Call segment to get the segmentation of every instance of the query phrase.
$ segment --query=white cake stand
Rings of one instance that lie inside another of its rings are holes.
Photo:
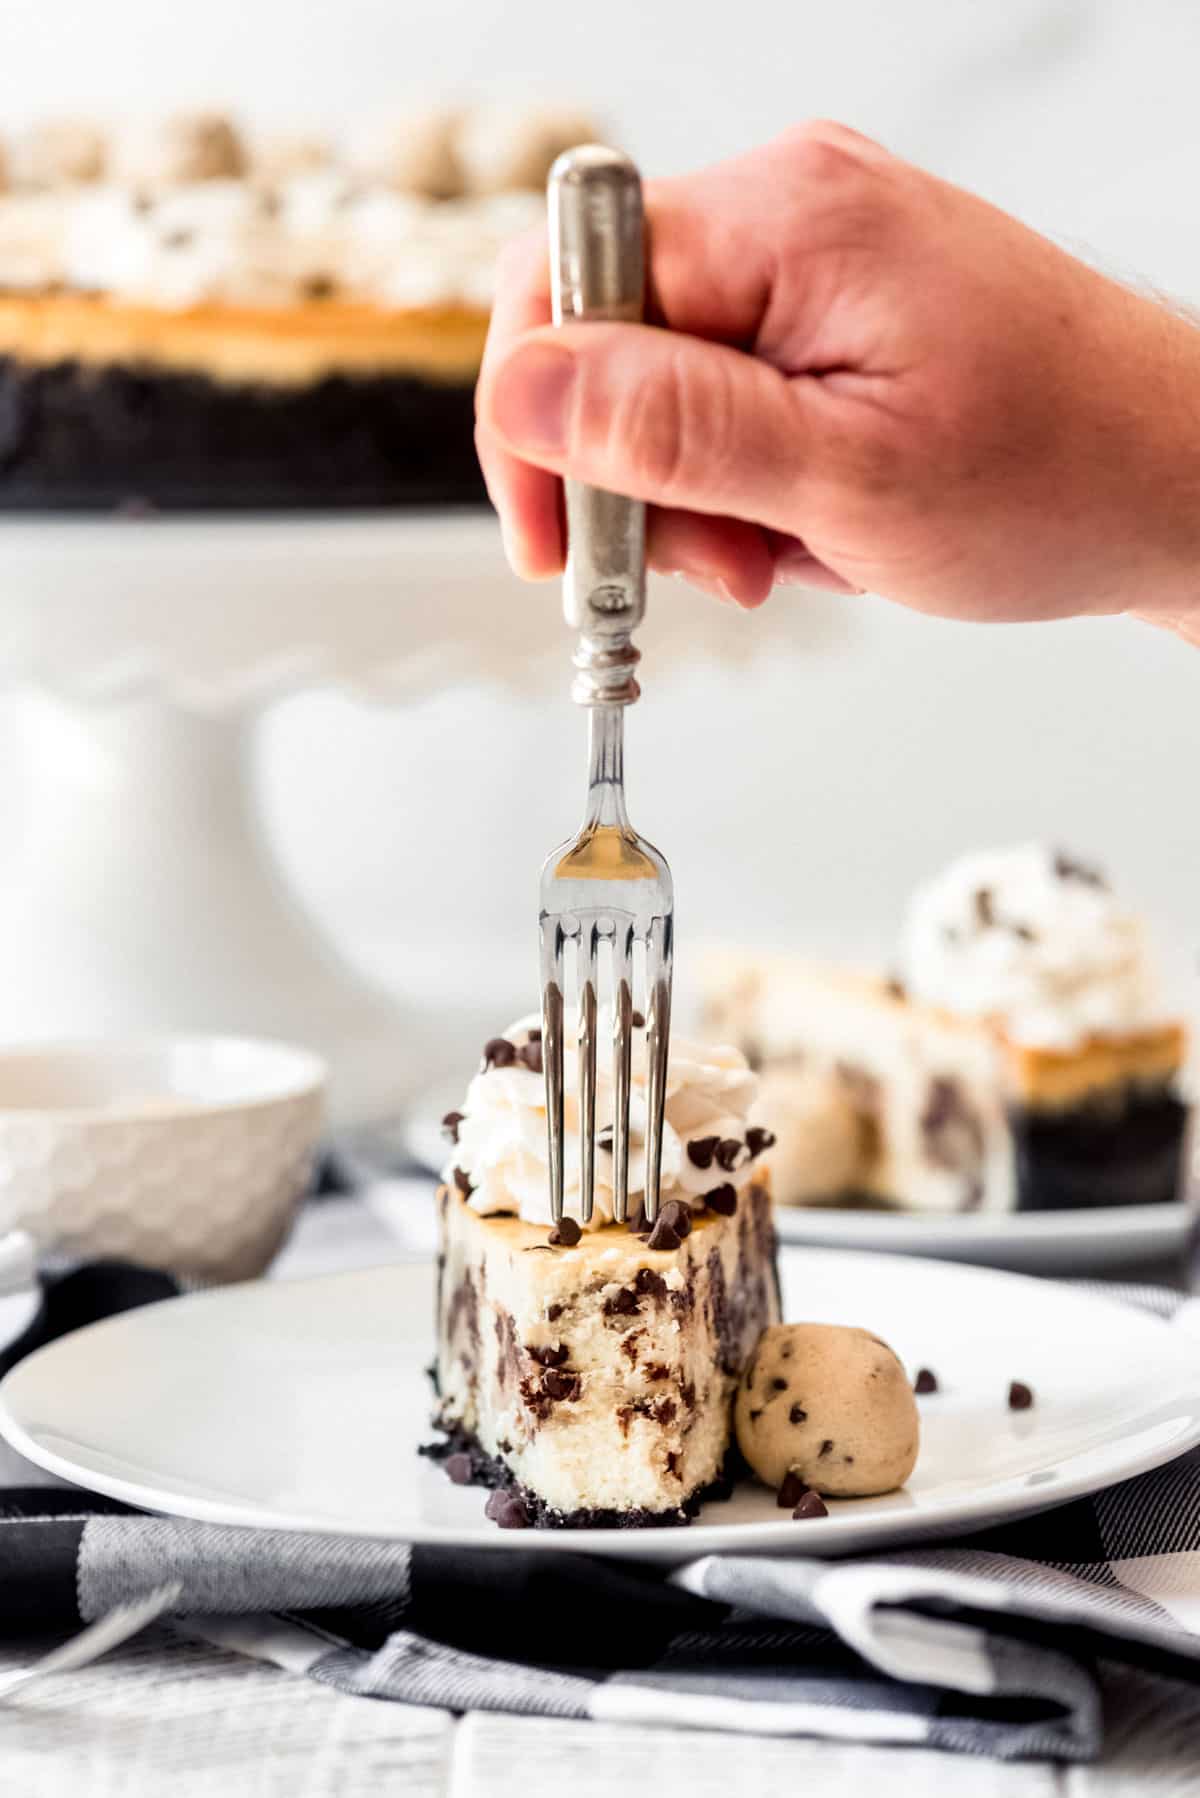
[[[127,520],[9,520],[0,525],[0,683],[13,692],[21,799],[0,885],[0,1035],[10,1040],[96,1033],[208,1029],[274,1035],[318,1048],[333,1066],[334,1118],[349,1123],[393,1113],[440,1071],[428,1021],[356,974],[287,889],[261,830],[249,783],[250,740],[265,707],[300,687],[337,682],[391,703],[461,679],[499,681],[526,692],[566,681],[569,647],[554,598],[539,604],[507,571],[490,513],[447,513],[412,516]],[[689,607],[689,627],[674,638],[696,652],[698,615],[703,617],[703,652],[730,660],[764,648],[771,634],[660,582],[645,637],[669,635],[682,605]]]

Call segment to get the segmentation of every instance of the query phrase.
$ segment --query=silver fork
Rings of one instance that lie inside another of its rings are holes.
[[[644,946],[648,1074],[644,1204],[649,1224],[658,1213],[670,1020],[673,947],[673,884],[666,860],[629,823],[623,789],[623,710],[640,696],[634,670],[640,657],[630,637],[645,613],[645,507],[625,497],[569,481],[565,485],[568,558],[564,584],[565,620],[579,632],[572,698],[589,709],[589,778],[585,816],[579,833],[549,856],[541,874],[540,905],[543,1040],[552,1217],[562,1220],[564,1194],[564,1074],[565,954],[574,943],[579,1012],[578,1047],[582,1222],[592,1218],[595,1186],[597,1045],[602,949],[610,954],[613,1031],[613,1211],[618,1222],[627,1218],[635,945]],[[644,300],[644,224],[640,177],[631,160],[612,150],[587,144],[559,156],[549,177],[550,263],[554,320],[641,320]]]

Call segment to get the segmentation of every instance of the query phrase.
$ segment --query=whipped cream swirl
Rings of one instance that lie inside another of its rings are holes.
[[[902,944],[901,971],[910,997],[955,1014],[992,1020],[1017,1043],[1070,1050],[1095,1037],[1119,1036],[1154,1026],[1163,1019],[1142,920],[1117,900],[1100,873],[1045,845],[1031,844],[966,855],[916,892],[910,904]]]
[[[538,1225],[551,1223],[544,1079],[539,1065],[540,1019],[531,1016],[513,1025],[499,1041],[512,1046],[514,1059],[491,1055],[469,1085],[461,1114],[450,1114],[457,1136],[442,1177],[450,1184],[459,1172],[470,1182],[469,1205],[484,1216],[508,1211]],[[662,1159],[662,1195],[702,1210],[706,1193],[727,1184],[740,1191],[752,1180],[770,1139],[747,1124],[758,1082],[737,1048],[700,1046],[673,1036],[668,1074]],[[634,1030],[631,1083],[629,1184],[631,1213],[644,1189],[647,1064],[645,1028]],[[604,1053],[597,1057],[595,1227],[612,1220],[611,1155],[603,1145],[611,1140],[614,1089]],[[565,1065],[565,1207],[578,1217],[580,1174],[578,1083],[574,1037],[567,1031]],[[601,1013],[599,1042],[610,1041],[610,1021]]]

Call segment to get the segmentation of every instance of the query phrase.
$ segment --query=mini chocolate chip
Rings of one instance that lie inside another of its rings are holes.
[[[746,1146],[740,1139],[728,1138],[720,1140],[715,1151],[715,1160],[724,1171],[733,1172],[746,1152]]]
[[[640,1010],[634,1009],[631,1014],[631,1023],[633,1028],[638,1029],[644,1028],[646,1022],[644,1014]]]
[[[551,1229],[548,1240],[551,1247],[574,1247],[580,1241],[582,1233],[580,1225],[574,1218],[564,1215]]]
[[[781,1392],[787,1389],[787,1382],[784,1378],[776,1376],[770,1382],[770,1389],[776,1392]]]
[[[335,278],[328,274],[315,274],[305,279],[303,286],[303,297],[313,301],[327,300],[335,294],[337,284]]]
[[[973,899],[976,921],[980,928],[989,928],[995,924],[994,897],[990,887],[980,887],[974,891]]]
[[[564,1309],[563,1305],[559,1303],[552,1303],[547,1308],[546,1315],[548,1322],[555,1322],[561,1315]]]
[[[542,1045],[540,1039],[531,1041],[521,1047],[517,1054],[517,1059],[534,1074],[542,1074],[544,1070]]]
[[[492,1492],[487,1501],[485,1508],[485,1515],[503,1529],[523,1528],[528,1526],[528,1516],[524,1504],[516,1494],[505,1490],[499,1489]]]
[[[681,1239],[691,1233],[693,1219],[690,1206],[681,1200],[673,1199],[667,1201],[661,1208],[659,1216],[669,1218],[672,1227]]]
[[[527,1033],[527,1043],[540,1043],[542,1040],[542,1031],[540,1027],[530,1027]]]
[[[511,1065],[516,1059],[517,1052],[515,1046],[505,1038],[500,1037],[489,1040],[484,1046],[482,1054],[481,1071],[489,1071],[493,1068],[501,1068]]]
[[[544,1373],[542,1379],[542,1390],[550,1398],[557,1401],[577,1398],[581,1384],[579,1375],[556,1367],[549,1367]]]
[[[828,1510],[822,1498],[814,1491],[809,1491],[803,1497],[792,1512],[793,1520],[805,1520],[828,1516]]]
[[[746,1132],[746,1145],[752,1158],[756,1157],[761,1153],[774,1146],[777,1140],[775,1134],[768,1129],[758,1126],[752,1126]]]
[[[1054,854],[1053,866],[1056,877],[1063,881],[1075,881],[1102,890],[1107,890],[1107,881],[1100,870],[1080,862],[1066,853],[1059,851]]]
[[[748,1416],[751,1423],[756,1422],[762,1415],[762,1408],[756,1408],[749,1411]]]
[[[453,1170],[452,1178],[457,1189],[465,1196],[469,1196],[473,1189],[469,1176],[460,1168],[456,1166]]]
[[[793,1425],[799,1425],[807,1421],[807,1413],[798,1402],[791,1406],[789,1413],[789,1422]]]
[[[705,1203],[713,1212],[723,1216],[732,1216],[737,1210],[737,1193],[734,1185],[726,1183],[713,1189],[704,1195]]]
[[[939,1390],[939,1383],[934,1371],[922,1366],[918,1371],[913,1382],[913,1391],[920,1396],[935,1393]]]
[[[555,1368],[560,1367],[567,1361],[569,1352],[564,1343],[541,1345],[527,1345],[525,1351],[535,1362],[544,1367]]]
[[[705,1170],[711,1167],[720,1140],[715,1134],[690,1141],[687,1145],[687,1155],[691,1164],[698,1169]]]
[[[648,1238],[647,1245],[651,1250],[662,1251],[674,1251],[680,1247],[681,1237],[668,1213],[664,1210],[657,1218]]]
[[[662,1275],[650,1268],[644,1267],[639,1269],[633,1286],[638,1294],[648,1294],[659,1299],[665,1298],[668,1289]]]
[[[631,1288],[621,1288],[606,1300],[603,1308],[606,1315],[613,1316],[631,1316],[638,1310],[638,1294]]]
[[[461,1485],[471,1484],[472,1468],[472,1461],[470,1455],[465,1453],[453,1453],[446,1458],[444,1464],[445,1470],[452,1482]]]
[[[893,975],[886,980],[885,991],[889,997],[900,1000],[906,999],[907,994],[904,982],[898,977]]]
[[[779,1508],[791,1509],[798,1504],[810,1490],[807,1484],[796,1469],[791,1469],[786,1473],[778,1491],[777,1502]]]
[[[611,1154],[613,1149],[614,1135],[614,1130],[612,1126],[607,1126],[597,1133],[596,1146],[601,1152]]]
[[[827,1456],[832,1450],[834,1445],[832,1439],[826,1439],[822,1441],[819,1451],[819,1459]]]
[[[463,1112],[453,1110],[446,1113],[441,1120],[441,1128],[444,1135],[453,1143],[457,1143],[459,1139],[459,1126],[463,1120],[464,1116]]]
[[[1008,1405],[1010,1410],[1017,1411],[1026,1410],[1032,1407],[1034,1403],[1034,1395],[1032,1389],[1022,1381],[1014,1381],[1010,1383],[1008,1395]]]

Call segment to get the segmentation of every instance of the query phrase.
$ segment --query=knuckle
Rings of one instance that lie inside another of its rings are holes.
[[[817,119],[803,122],[784,136],[798,174],[807,179],[822,182],[852,179],[864,174],[878,155],[877,147],[858,133],[834,121]]]

